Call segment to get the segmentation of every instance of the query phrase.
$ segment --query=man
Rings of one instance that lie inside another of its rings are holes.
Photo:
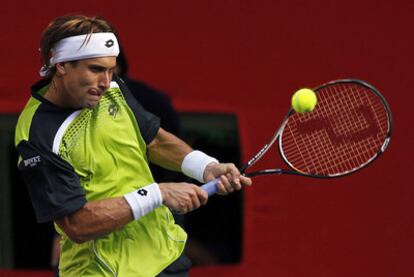
[[[144,110],[131,94],[121,79],[113,75],[119,50],[114,30],[105,20],[83,16],[69,16],[58,18],[51,22],[42,34],[41,43],[42,68],[41,73],[42,79],[32,87],[32,95],[17,122],[15,143],[20,155],[19,166],[26,183],[39,222],[54,221],[61,238],[60,276],[155,276],[181,255],[187,237],[184,231],[174,223],[170,210],[183,214],[198,208],[207,203],[207,193],[193,183],[155,183],[148,166],[148,160],[170,170],[181,171],[188,176],[203,182],[220,177],[218,188],[220,194],[226,194],[251,184],[251,180],[241,175],[233,164],[223,164],[199,151],[194,151],[185,143],[160,127],[158,118]]]
[[[179,116],[173,106],[169,97],[162,92],[150,86],[139,80],[131,79],[128,75],[129,66],[126,55],[121,45],[118,40],[120,51],[117,57],[117,65],[114,73],[122,79],[132,94],[139,102],[145,110],[157,116],[160,120],[160,127],[178,137],[180,133],[180,129]],[[191,261],[183,254],[166,269],[160,277],[188,277],[188,270],[191,266]],[[156,182],[162,182],[181,181],[184,179],[179,173],[170,171],[156,165],[149,163],[152,175]],[[56,235],[53,240],[51,259],[52,268],[58,277],[58,268],[60,252],[60,236]],[[184,215],[174,214],[174,219],[176,223],[183,227]]]

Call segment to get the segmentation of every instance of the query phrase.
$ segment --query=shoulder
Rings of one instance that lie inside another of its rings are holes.
[[[51,149],[53,139],[60,127],[69,116],[77,110],[71,109],[63,109],[51,103],[43,98],[42,93],[49,85],[49,81],[42,79],[33,85],[31,89],[31,96],[20,115],[15,130],[15,144],[16,146],[23,140],[32,142],[40,146],[44,146]]]
[[[15,145],[16,145],[22,140],[28,140],[29,136],[29,132],[33,117],[41,103],[40,101],[32,97],[31,97],[27,103],[23,110],[19,116],[15,130]]]
[[[48,150],[52,150],[54,140],[59,130],[66,120],[76,111],[74,110],[60,109],[48,103],[42,102],[32,96],[26,106],[20,115],[16,126],[15,135],[15,143],[16,147],[21,141],[28,141]]]

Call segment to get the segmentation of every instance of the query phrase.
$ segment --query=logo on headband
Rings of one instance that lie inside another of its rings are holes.
[[[105,42],[105,46],[108,48],[112,47],[114,45],[114,41],[111,39],[110,39]]]

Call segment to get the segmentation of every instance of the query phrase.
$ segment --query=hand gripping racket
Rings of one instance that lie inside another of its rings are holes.
[[[385,99],[377,89],[364,81],[352,79],[345,79],[328,82],[314,89],[318,98],[317,106],[312,112],[300,114],[290,109],[279,128],[268,143],[251,159],[240,169],[241,173],[249,177],[271,174],[287,174],[321,178],[328,178],[344,176],[355,172],[367,166],[383,153],[389,144],[392,131],[392,116],[388,105]],[[279,154],[287,165],[288,169],[277,168],[260,170],[252,172],[246,172],[248,168],[255,164],[269,149],[277,140],[279,144]],[[201,186],[210,195],[217,193],[218,178]]]

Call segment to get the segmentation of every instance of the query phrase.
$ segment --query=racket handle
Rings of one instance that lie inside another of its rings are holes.
[[[220,179],[218,178],[215,179],[201,186],[201,188],[207,192],[209,196],[216,194],[218,190],[217,185],[219,183]]]

